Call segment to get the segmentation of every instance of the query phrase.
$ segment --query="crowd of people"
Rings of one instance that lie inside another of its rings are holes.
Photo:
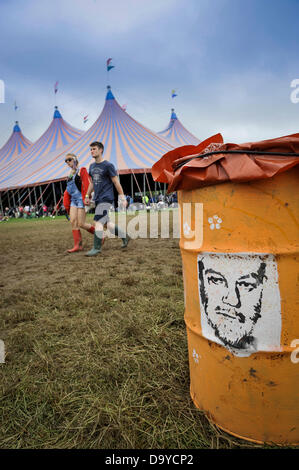
[[[47,206],[46,204],[39,204],[37,205],[22,205],[15,207],[6,207],[2,213],[0,210],[0,221],[6,221],[12,218],[42,218],[55,215],[65,215],[66,211],[64,205],[61,203],[57,209],[52,205]],[[142,196],[136,195],[133,199],[131,195],[126,195],[127,206],[125,210],[135,210],[149,208],[154,208],[159,209],[163,203],[163,207],[175,207],[177,204],[177,194],[175,193],[169,195],[161,193],[149,195]],[[94,213],[94,208],[92,205],[89,210],[90,213]],[[111,210],[119,210],[112,205],[111,205]]]
[[[150,208],[159,209],[162,203],[164,207],[174,207],[178,202],[177,197],[177,193],[168,194],[164,194],[161,192],[159,193],[150,193],[150,195],[145,194],[144,196],[139,195],[135,196],[134,199],[130,196],[126,196],[127,201],[128,205],[127,204],[127,209],[132,208],[136,208],[136,205],[140,205],[139,207],[140,209],[145,208]]]
[[[64,209],[61,205],[56,211],[52,205],[48,206],[44,204],[38,204],[36,205],[22,205],[15,207],[5,207],[4,211],[0,213],[0,221],[4,221],[8,220],[12,218],[40,218],[44,217],[51,216],[55,213],[55,215],[61,215],[64,213]]]

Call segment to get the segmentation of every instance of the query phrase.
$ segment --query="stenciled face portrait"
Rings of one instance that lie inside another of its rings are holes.
[[[215,336],[220,343],[227,347],[242,350],[258,350],[258,339],[255,334],[255,328],[263,314],[264,288],[268,281],[267,266],[269,255],[241,254],[223,254],[207,253],[198,256],[198,270],[199,292],[201,307],[201,314],[212,329]]]

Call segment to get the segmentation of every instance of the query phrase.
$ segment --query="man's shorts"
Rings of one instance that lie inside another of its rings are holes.
[[[106,202],[101,202],[97,204],[95,208],[95,212],[94,221],[97,221],[104,225],[109,221],[109,211],[111,207],[112,203],[113,202],[108,202],[104,201]]]

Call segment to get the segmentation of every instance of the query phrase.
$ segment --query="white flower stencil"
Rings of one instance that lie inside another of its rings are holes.
[[[214,217],[210,217],[208,218],[208,222],[210,225],[210,229],[212,230],[216,229],[220,229],[221,227],[222,219],[220,218],[216,215],[212,216]]]
[[[199,357],[200,357],[198,353],[197,353],[195,349],[193,349],[193,351],[192,355],[195,363],[199,363]]]

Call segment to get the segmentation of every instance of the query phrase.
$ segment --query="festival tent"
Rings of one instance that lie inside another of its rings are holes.
[[[43,165],[44,161],[46,161],[46,155],[59,149],[60,151],[76,140],[82,135],[83,131],[74,128],[63,119],[56,105],[55,107],[54,116],[48,128],[38,140],[32,145],[19,154],[17,159],[12,160],[5,166],[0,168],[0,190],[5,190],[12,187],[23,186],[23,181],[26,175],[31,174],[34,169]]]
[[[19,154],[32,145],[32,142],[24,136],[19,126],[18,120],[16,121],[11,135],[8,140],[0,150],[0,168],[1,168],[11,161],[15,159],[17,156]]]
[[[95,141],[100,141],[105,145],[104,158],[113,163],[117,170],[119,175],[131,174],[135,178],[136,173],[151,174],[151,167],[164,154],[174,148],[168,142],[133,119],[117,102],[109,85],[104,106],[100,115],[93,125],[79,138],[72,144],[57,151],[49,153],[35,165],[31,165],[26,174],[19,173],[8,181],[10,187],[25,186],[31,186],[43,183],[57,181],[66,179],[68,171],[64,160],[66,153],[72,153],[78,156],[80,166],[88,167],[92,161],[89,144]]]
[[[164,131],[158,132],[157,134],[165,139],[174,146],[177,147],[187,145],[198,145],[200,142],[200,140],[192,134],[185,128],[177,117],[176,113],[175,113],[174,109],[171,109],[171,114],[170,121],[167,127]]]

